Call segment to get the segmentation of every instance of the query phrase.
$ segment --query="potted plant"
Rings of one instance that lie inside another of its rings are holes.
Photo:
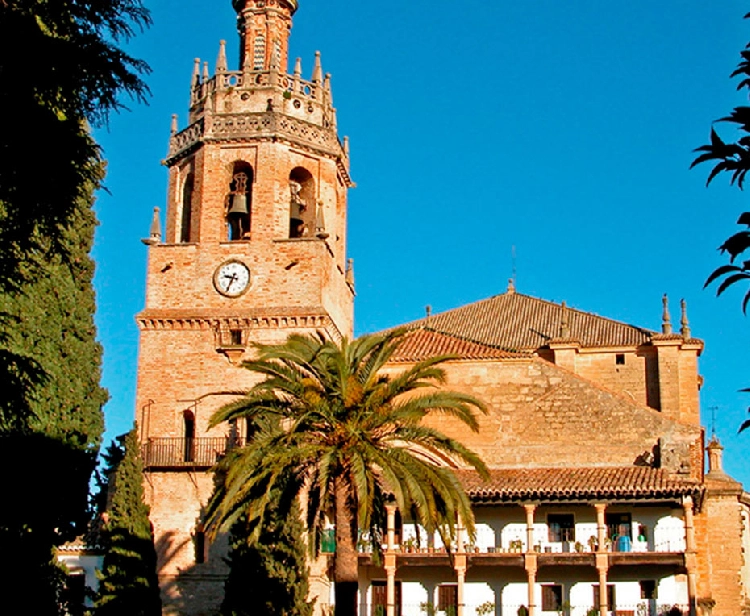
[[[575,550],[576,553],[580,553],[584,552],[584,546],[580,541],[576,541],[574,546]]]
[[[591,552],[596,552],[598,548],[598,540],[596,536],[592,534],[588,540],[588,544]]]
[[[476,614],[479,616],[489,616],[495,613],[495,605],[492,601],[488,601],[476,607]]]
[[[413,537],[410,537],[404,541],[402,545],[404,549],[407,553],[413,553],[415,549],[415,541]]]
[[[428,601],[429,602],[422,602],[420,605],[420,611],[427,616],[436,616],[436,611],[435,607],[433,603]]]
[[[521,539],[511,540],[510,545],[511,551],[518,553],[522,552],[523,548],[523,544],[521,540],[519,540]]]

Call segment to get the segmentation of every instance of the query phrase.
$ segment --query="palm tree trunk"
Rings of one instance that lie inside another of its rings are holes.
[[[350,490],[349,483],[343,478],[334,479],[335,504],[336,548],[334,564],[335,600],[335,616],[357,616],[358,566],[358,556],[356,546],[356,538],[357,532],[354,522],[355,517],[353,505],[350,499]]]

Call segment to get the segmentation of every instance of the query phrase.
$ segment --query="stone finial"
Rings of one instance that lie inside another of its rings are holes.
[[[344,136],[343,143],[343,148],[344,152],[347,157],[348,158],[350,154],[350,140],[348,136]]]
[[[171,123],[171,127],[170,131],[172,135],[175,135],[178,131],[178,117],[177,113],[172,115]]]
[[[209,68],[209,64],[207,61],[203,63],[203,80],[204,82],[209,80],[210,76]]]
[[[724,449],[718,438],[714,436],[707,446],[708,456],[708,472],[714,474],[724,474],[723,465],[723,451]]]
[[[142,240],[142,243],[148,246],[152,246],[161,243],[162,238],[160,220],[159,211],[161,210],[157,207],[155,207],[153,213],[152,221],[151,223],[149,237]]]
[[[687,303],[685,299],[681,299],[681,310],[682,314],[681,319],[681,335],[685,340],[689,340],[691,337],[691,330],[689,324],[687,313]]]
[[[353,288],[355,284],[354,271],[354,260],[350,258],[347,261],[345,276],[345,280],[348,285]]]
[[[321,59],[321,55],[320,51],[315,51],[315,61],[314,68],[312,76],[312,83],[321,83],[323,80],[323,75]]]
[[[226,53],[226,41],[221,39],[216,65],[216,73],[225,72],[228,70],[228,65]]]
[[[561,305],[560,330],[560,338],[566,339],[570,337],[570,331],[568,315],[568,310],[567,305],[564,300]]]
[[[332,92],[331,87],[331,74],[326,72],[324,79],[324,91],[327,98],[327,102],[329,106],[333,106]]]
[[[296,58],[296,59],[294,71],[294,76],[298,78],[301,78],[302,74],[302,61],[300,57]]]
[[[511,295],[516,293],[516,289],[515,282],[514,278],[509,278],[508,281],[507,292],[506,290],[507,294],[511,294]]]
[[[669,311],[668,299],[668,295],[664,293],[662,301],[663,305],[662,324],[662,334],[672,334],[672,328],[671,319]]]
[[[270,58],[270,62],[269,67],[271,71],[280,71],[281,60],[280,55],[280,51],[278,47],[274,46]]]
[[[326,230],[325,222],[324,217],[324,212],[323,203],[319,202],[317,206],[316,215],[316,237],[323,240],[327,239],[330,235]]]
[[[201,61],[199,57],[194,59],[193,82],[193,86],[200,85],[200,69]]]

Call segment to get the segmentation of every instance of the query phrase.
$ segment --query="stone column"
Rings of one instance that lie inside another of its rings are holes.
[[[607,507],[607,503],[596,503],[595,505],[597,520],[597,529],[598,545],[596,557],[596,565],[599,576],[599,591],[600,613],[605,615],[608,610],[608,596],[607,589],[608,579],[609,557],[606,551],[607,528],[605,515]]]
[[[458,562],[456,563],[457,583],[457,616],[464,616],[465,611],[464,590],[466,570],[466,566],[465,563],[466,559],[465,555],[461,558],[463,561],[463,566],[459,566]]]
[[[396,505],[386,505],[387,521],[387,542],[384,560],[384,566],[386,573],[387,582],[386,595],[386,616],[396,616],[396,601],[395,584],[396,564],[395,541],[395,523]]]
[[[598,545],[597,552],[605,552],[605,545],[607,532],[605,514],[607,507],[607,503],[596,503],[595,505],[597,520],[597,537]]]
[[[465,608],[464,591],[465,579],[467,568],[467,557],[465,547],[465,530],[461,516],[458,516],[456,532],[456,553],[454,561],[457,580],[457,616],[464,616]]]
[[[525,568],[527,573],[528,595],[527,599],[528,603],[529,616],[536,616],[536,598],[535,589],[537,576],[538,562],[538,557],[536,553],[528,552],[525,556]]]
[[[527,541],[526,552],[533,552],[534,532],[534,516],[537,505],[533,504],[525,504],[524,507],[526,514],[527,537]]]
[[[688,593],[690,616],[696,616],[697,580],[697,570],[696,543],[693,508],[693,500],[691,496],[686,496],[683,500],[683,507],[685,527],[686,551],[685,560],[688,582]]]

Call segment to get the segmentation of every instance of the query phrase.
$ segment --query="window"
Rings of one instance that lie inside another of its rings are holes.
[[[206,548],[205,531],[202,525],[197,526],[194,537],[195,559],[195,564],[203,564],[206,560]]]
[[[575,541],[575,522],[573,514],[549,514],[548,518],[549,536],[548,540],[552,542]]]
[[[653,600],[658,598],[658,594],[657,585],[655,580],[643,580],[639,582],[640,587],[641,599],[648,600]]]
[[[438,603],[437,607],[438,611],[445,612],[446,616],[456,616],[458,604],[458,589],[457,584],[442,584],[438,586]]]
[[[608,609],[613,612],[616,611],[616,599],[615,584],[607,584],[607,597]],[[592,586],[594,595],[593,596],[593,605],[596,610],[600,610],[600,588],[599,584],[593,584]]]
[[[250,239],[253,170],[247,163],[237,161],[234,165],[232,179],[229,186],[229,193],[227,197],[226,215],[228,230],[228,239],[232,241]]]
[[[370,616],[386,616],[387,608],[387,583],[384,581],[373,581],[371,589],[371,603]],[[402,602],[401,595],[401,582],[395,581],[395,600],[396,616],[401,616],[401,606]]]
[[[185,410],[183,413],[184,431],[184,441],[183,460],[186,462],[193,462],[195,458],[195,418],[194,413],[190,410]]]
[[[236,329],[232,329],[234,330],[230,330],[230,344],[233,346],[242,346],[243,343],[242,338],[242,330]]]
[[[556,612],[560,610],[563,602],[563,590],[561,585],[542,585],[542,611],[552,612]]]
[[[628,537],[632,540],[632,516],[628,513],[615,513],[613,514],[606,514],[605,521],[606,521],[608,537],[614,542],[619,537]]]
[[[625,355],[623,354],[616,354],[616,365],[625,365]]]
[[[310,236],[316,232],[316,197],[314,180],[310,172],[301,167],[296,167],[290,174],[289,178],[290,200],[290,213],[289,238],[300,238]]]
[[[258,71],[262,71],[265,65],[266,45],[265,37],[263,34],[256,36],[254,44],[253,65],[253,70]]]
[[[191,239],[192,209],[192,200],[194,188],[194,175],[189,173],[184,183],[182,197],[182,207],[179,242],[184,243],[189,243]]]

